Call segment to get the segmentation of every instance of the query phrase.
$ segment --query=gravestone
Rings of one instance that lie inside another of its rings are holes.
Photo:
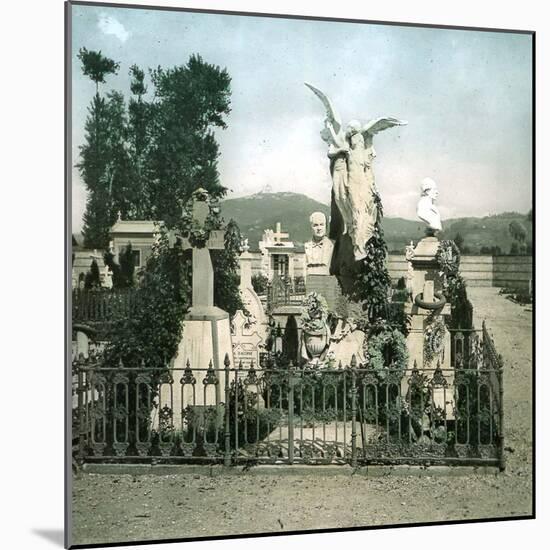
[[[338,366],[340,362],[344,366],[349,366],[354,355],[358,363],[364,363],[365,357],[366,335],[353,324],[346,320],[340,319],[332,334],[327,354],[327,358],[330,362],[334,362],[334,366]]]
[[[245,240],[242,247],[242,252],[239,258],[240,266],[240,281],[239,290],[242,301],[245,308],[248,313],[248,324],[253,324],[255,329],[264,342],[267,334],[267,318],[263,306],[259,297],[255,291],[252,284],[252,264],[253,256],[250,254],[247,240]]]
[[[250,324],[249,319],[241,310],[238,309],[232,320],[231,331],[233,346],[233,353],[235,366],[241,366],[247,370],[252,364],[257,368],[259,364],[259,360],[260,346],[264,344],[264,340],[257,330],[255,324]]]
[[[205,245],[202,249],[194,246],[186,239],[181,240],[183,249],[192,249],[192,304],[184,319],[183,335],[172,363],[173,385],[161,384],[158,403],[160,412],[165,407],[171,409],[173,427],[179,430],[182,426],[182,411],[188,407],[219,406],[224,399],[223,394],[225,384],[224,361],[226,353],[234,366],[230,329],[230,321],[228,313],[215,306],[213,302],[214,276],[210,250],[224,250],[224,231],[212,230]],[[207,193],[202,190],[195,192],[192,208],[192,215],[195,222],[203,226],[210,212]],[[209,372],[195,369],[207,369],[211,365],[213,370]],[[188,383],[194,378],[196,383]],[[158,419],[153,423],[158,426]],[[221,416],[218,412],[218,421]]]

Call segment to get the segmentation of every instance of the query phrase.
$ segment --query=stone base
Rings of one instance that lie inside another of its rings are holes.
[[[172,410],[174,429],[182,429],[182,412],[186,407],[207,406],[217,406],[224,398],[225,379],[224,364],[224,357],[228,354],[232,368],[234,364],[231,339],[229,315],[220,309],[213,307],[205,307],[201,309],[192,308],[185,318],[183,334],[173,364],[173,384],[160,384],[158,402],[159,407],[153,411],[153,427],[158,428],[158,413],[166,406]],[[181,383],[188,360],[190,364],[192,374],[195,379],[195,384]],[[217,383],[209,383],[205,385],[203,381],[207,375],[207,371],[194,369],[207,369],[211,361]]]
[[[341,290],[337,278],[331,275],[320,275],[308,274],[306,282],[306,295],[312,292],[322,295],[326,299],[328,306],[331,311],[335,310],[338,300],[341,295]]]
[[[407,347],[409,355],[409,361],[408,368],[412,370],[415,365],[420,372],[424,372],[431,377],[439,362],[441,368],[447,383],[445,390],[441,387],[434,388],[434,404],[446,411],[446,416],[448,420],[454,419],[454,373],[451,369],[451,345],[450,332],[446,330],[443,343],[443,348],[439,356],[433,357],[430,363],[425,360],[424,353],[424,338],[426,329],[431,319],[429,313],[424,310],[425,313],[421,314],[416,313],[411,315],[411,321],[409,334],[407,336]],[[405,379],[402,384],[402,392],[404,396],[408,388],[408,384]],[[447,313],[449,307],[448,303],[443,309]],[[443,316],[436,317],[443,320]]]

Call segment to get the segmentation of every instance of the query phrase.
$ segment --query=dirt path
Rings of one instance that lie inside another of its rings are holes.
[[[94,543],[246,533],[275,532],[297,530],[498,517],[531,515],[531,333],[531,312],[498,296],[497,289],[481,288],[468,291],[478,319],[485,318],[494,335],[495,343],[505,362],[505,405],[507,470],[499,475],[469,474],[465,476],[418,475],[371,477],[348,474],[267,475],[253,474],[209,476],[188,473],[171,475],[116,475],[82,474],[74,482],[74,544]]]

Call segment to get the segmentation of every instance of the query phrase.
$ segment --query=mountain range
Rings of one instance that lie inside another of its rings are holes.
[[[264,192],[244,197],[227,199],[221,203],[221,212],[226,221],[232,218],[237,222],[244,237],[248,238],[251,250],[258,250],[258,244],[267,228],[275,229],[277,221],[281,223],[281,231],[289,233],[290,238],[299,248],[312,237],[308,216],[315,211],[323,211],[329,217],[330,207],[302,194],[289,192],[269,193]],[[498,246],[503,253],[508,253],[514,241],[509,230],[510,222],[515,221],[525,228],[527,244],[532,241],[532,224],[525,214],[514,212],[506,212],[484,217],[465,217],[443,220],[444,229],[439,238],[444,239],[455,239],[458,233],[463,239],[463,246],[473,253],[478,253],[482,247],[493,247]],[[384,217],[382,224],[385,238],[389,251],[403,252],[405,246],[412,240],[416,242],[424,236],[424,226],[423,222],[394,217]]]

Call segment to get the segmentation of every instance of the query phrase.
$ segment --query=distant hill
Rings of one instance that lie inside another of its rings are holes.
[[[289,233],[292,240],[299,246],[310,239],[311,232],[308,218],[313,211],[322,211],[329,217],[330,207],[304,195],[290,192],[260,193],[245,197],[228,199],[222,202],[221,207],[222,214],[226,221],[232,218],[237,222],[244,236],[248,238],[252,250],[257,250],[259,241],[262,237],[264,229],[270,228],[274,229],[277,222],[281,223],[282,231]],[[445,220],[441,239],[454,239],[458,233],[463,237],[465,247],[478,254],[481,248],[497,246],[505,253],[509,253],[513,240],[507,228],[512,221],[519,221],[527,232],[526,242],[532,242],[532,224],[527,220],[525,215],[513,212],[509,212],[481,218],[470,217]],[[398,218],[386,217],[383,221],[384,236],[389,249],[402,252],[410,240],[417,241],[424,236],[424,226],[421,222]]]
[[[281,222],[281,231],[290,233],[290,238],[295,244],[300,245],[310,239],[311,233],[309,218],[310,214],[316,211],[321,211],[325,213],[328,220],[331,208],[304,195],[290,192],[281,192],[279,193],[259,193],[246,197],[224,200],[221,204],[221,212],[226,221],[232,218],[237,222],[244,236],[249,239],[249,244],[252,250],[258,250],[258,243],[262,238],[264,230],[270,228],[274,230],[277,222]]]

